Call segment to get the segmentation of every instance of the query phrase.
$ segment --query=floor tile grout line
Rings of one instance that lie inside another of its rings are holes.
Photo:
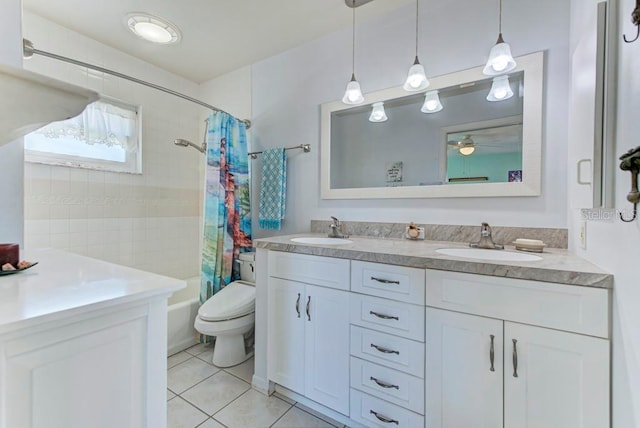
[[[297,402],[294,406],[297,409],[302,411],[316,418],[321,420],[326,423],[330,425],[334,428],[341,428],[341,427],[327,420],[320,416],[314,414],[308,411],[303,408],[297,406],[297,404],[302,404]],[[321,414],[320,412],[316,411],[319,414]],[[314,409],[310,409],[314,411],[315,411]],[[329,416],[324,416],[327,417]],[[334,421],[337,422],[339,421]]]
[[[212,414],[211,415],[203,409],[199,408],[196,404],[190,401],[185,397],[180,397],[182,398],[186,401],[187,401],[195,407],[205,413],[208,417],[212,417],[225,407],[227,406],[239,398],[243,395],[248,391],[252,389],[250,385],[249,385],[248,389],[244,391],[239,395],[224,406],[220,409]],[[221,369],[220,371],[209,377],[210,378],[216,375],[222,371]],[[192,387],[188,389],[190,389],[196,386],[197,384]],[[187,393],[188,390],[183,391]]]
[[[279,417],[269,426],[269,428],[273,427],[277,422],[283,418],[290,410],[296,406],[294,405],[290,405],[289,409],[288,409]],[[276,396],[275,398],[277,398]],[[284,401],[283,399],[282,401]],[[289,404],[288,402],[287,404]]]
[[[178,394],[176,394],[181,396],[181,395],[207,380],[221,372],[223,370],[218,370],[218,371],[214,373],[199,381],[185,390]],[[176,393],[173,391],[172,391],[172,392]]]

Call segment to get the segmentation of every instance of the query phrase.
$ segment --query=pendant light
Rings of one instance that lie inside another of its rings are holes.
[[[385,111],[383,102],[377,102],[372,104],[372,111],[370,115],[369,120],[371,122],[382,122],[387,121],[388,118]]]
[[[351,6],[353,10],[352,41],[352,74],[351,79],[347,86],[345,93],[342,99],[342,102],[349,105],[355,105],[360,104],[364,102],[364,98],[359,83],[356,79],[355,74],[355,10],[356,6],[355,4],[355,0],[351,1]]]
[[[416,26],[415,33],[416,37],[415,50],[415,59],[413,64],[410,68],[408,72],[407,78],[402,88],[407,91],[417,91],[425,89],[429,86],[429,82],[425,73],[424,67],[420,63],[418,57],[418,36],[419,14],[419,0],[416,0]]]
[[[499,76],[494,78],[490,91],[486,98],[489,101],[495,102],[499,101],[503,101],[511,98],[514,94],[510,86],[507,74],[503,76]]]
[[[440,101],[439,96],[439,90],[434,90],[426,93],[425,96],[425,100],[420,112],[427,113],[435,113],[440,111],[444,108]]]
[[[490,52],[489,58],[483,71],[484,75],[497,75],[509,72],[516,67],[516,63],[511,54],[511,50],[509,44],[504,41],[502,34],[502,0],[500,0],[499,11],[499,35],[496,43]]]

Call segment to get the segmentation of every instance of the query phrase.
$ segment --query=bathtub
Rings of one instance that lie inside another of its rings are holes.
[[[199,307],[200,277],[195,277],[186,280],[187,286],[173,294],[168,300],[167,354],[172,355],[198,343],[194,326],[194,322]]]

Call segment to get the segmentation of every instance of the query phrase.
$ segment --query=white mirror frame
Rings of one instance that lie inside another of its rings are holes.
[[[517,67],[508,74],[524,71],[523,130],[522,153],[523,157],[522,174],[523,182],[450,184],[423,186],[378,187],[334,189],[330,187],[331,179],[331,113],[353,108],[338,101],[321,104],[321,199],[358,199],[415,198],[482,197],[499,197],[540,196],[541,190],[542,124],[544,56],[543,51],[516,57]],[[425,92],[489,78],[482,73],[484,65],[479,67],[430,78],[431,84]],[[408,96],[401,86],[365,94],[366,104]]]

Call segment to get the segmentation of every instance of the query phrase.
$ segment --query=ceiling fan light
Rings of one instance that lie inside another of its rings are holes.
[[[369,121],[374,122],[383,122],[388,120],[384,107],[384,103],[382,102],[377,102],[372,104],[372,111],[369,118]]]
[[[342,99],[342,102],[349,105],[356,105],[360,104],[364,102],[364,97],[361,90],[359,82],[355,79],[355,75],[352,75],[352,79],[348,84],[346,88],[345,93]]]
[[[426,75],[424,67],[420,63],[417,56],[416,57],[414,63],[410,68],[408,72],[407,78],[402,88],[406,91],[417,91],[425,89],[429,86],[429,82]]]
[[[467,147],[463,147],[459,148],[459,153],[465,156],[471,155],[475,150],[475,147],[473,146],[465,146]]]
[[[421,109],[421,112],[429,114],[438,112],[442,110],[443,106],[439,98],[439,91],[435,90],[434,91],[430,91],[425,94],[425,100]]]
[[[516,63],[512,56],[509,44],[503,41],[502,34],[500,34],[497,42],[491,50],[490,53],[489,58],[483,70],[484,75],[497,75],[507,73],[516,67]]]
[[[489,101],[494,102],[503,101],[511,98],[514,94],[512,90],[507,75],[503,76],[499,76],[494,78],[490,91],[486,98]]]

